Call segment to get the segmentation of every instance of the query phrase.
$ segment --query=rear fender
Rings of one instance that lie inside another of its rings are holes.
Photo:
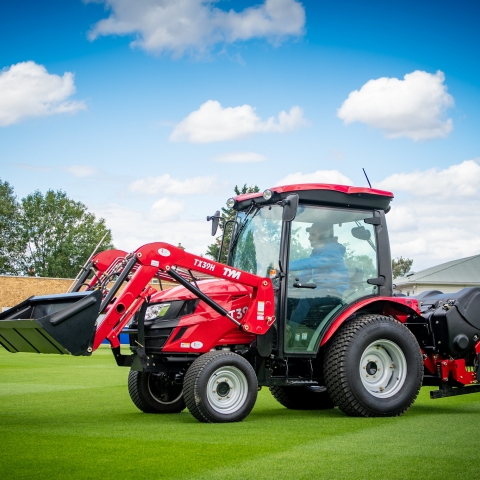
[[[324,346],[332,337],[336,332],[352,315],[360,313],[363,310],[393,317],[404,324],[409,314],[420,315],[418,307],[418,300],[406,297],[371,297],[362,299],[351,305],[333,320],[321,342],[320,347]]]

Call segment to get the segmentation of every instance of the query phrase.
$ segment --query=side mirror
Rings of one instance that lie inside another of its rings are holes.
[[[217,210],[213,216],[207,216],[207,221],[212,221],[212,231],[211,235],[214,236],[216,233],[218,228],[220,217],[220,211]]]
[[[296,194],[290,194],[282,202],[283,206],[283,210],[282,221],[289,222],[294,220],[296,216],[299,202],[299,196]]]

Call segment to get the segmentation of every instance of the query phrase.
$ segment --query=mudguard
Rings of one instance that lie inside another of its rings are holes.
[[[339,328],[355,313],[367,307],[374,307],[381,314],[392,316],[404,324],[409,314],[420,315],[417,299],[406,297],[397,297],[377,296],[367,298],[361,299],[351,305],[333,320],[322,339],[320,347],[326,344]]]

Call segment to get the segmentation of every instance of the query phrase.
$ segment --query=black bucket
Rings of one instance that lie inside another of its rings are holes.
[[[0,314],[0,345],[12,353],[21,352],[67,354],[76,355],[91,355],[95,332],[96,323],[102,299],[101,290],[89,292],[80,292],[43,296],[33,296],[14,307]]]

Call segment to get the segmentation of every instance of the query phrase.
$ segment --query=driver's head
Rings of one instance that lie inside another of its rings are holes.
[[[309,232],[309,240],[312,246],[313,247],[323,245],[327,243],[333,236],[333,225],[329,224],[316,222],[311,225],[311,226],[306,228],[306,231]]]

